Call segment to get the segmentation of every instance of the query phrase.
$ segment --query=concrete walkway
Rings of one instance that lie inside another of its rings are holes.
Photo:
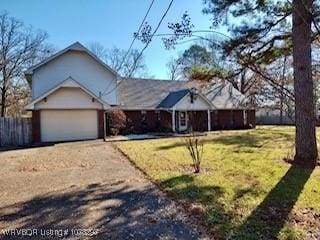
[[[106,142],[122,141],[137,140],[154,139],[160,138],[159,137],[161,136],[158,136],[150,134],[131,134],[127,135],[122,135],[114,136],[110,136],[105,139]]]
[[[126,135],[110,136],[106,137],[105,141],[108,142],[124,141],[137,140],[143,140],[152,139],[165,138],[182,137],[186,137],[191,136],[191,134],[185,133],[157,133],[151,134],[153,133],[149,133],[145,134],[132,134]],[[195,132],[194,134],[197,136],[206,136],[207,134],[207,132]]]

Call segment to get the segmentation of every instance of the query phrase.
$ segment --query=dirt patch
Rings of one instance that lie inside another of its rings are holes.
[[[294,210],[289,216],[288,222],[294,226],[298,226],[304,229],[310,239],[320,239],[320,231],[319,233],[320,225],[320,212],[317,212],[313,209],[309,208],[305,208],[298,211]]]
[[[193,165],[194,164],[179,164],[178,168],[183,174],[187,174],[194,173],[195,169]],[[198,174],[212,174],[214,171],[214,169],[209,167],[204,167],[200,166],[200,173]],[[175,167],[174,169],[176,169]]]

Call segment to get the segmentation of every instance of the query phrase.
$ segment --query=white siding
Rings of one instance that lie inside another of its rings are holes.
[[[54,92],[48,96],[47,95],[46,102],[43,100],[35,104],[35,109],[90,109],[101,109],[103,105],[96,100],[92,103],[92,97],[79,88],[63,87]]]
[[[41,122],[41,142],[66,141],[77,140],[92,139],[96,139],[98,136],[98,114],[96,110],[41,110],[40,114]]]
[[[51,89],[55,87],[69,77],[71,77],[77,81],[87,89],[99,97],[99,93],[102,92],[108,88],[107,92],[113,89],[113,91],[107,95],[102,96],[102,99],[110,105],[117,104],[116,83],[115,76],[93,58],[84,52],[69,51],[35,70],[33,75],[32,92],[32,98],[35,99]]]
[[[184,97],[176,104],[175,109],[178,110],[186,110],[190,111],[195,110],[205,110],[210,109],[210,105],[204,100],[203,99],[203,98],[199,96],[195,99],[193,103],[192,104],[190,100],[190,96],[189,94]]]

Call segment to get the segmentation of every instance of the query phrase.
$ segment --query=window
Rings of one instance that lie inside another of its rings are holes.
[[[158,110],[156,111],[155,111],[157,118],[158,121],[160,121],[160,111]]]
[[[186,126],[186,112],[181,112],[179,113],[180,115],[180,126]]]
[[[141,113],[141,124],[143,129],[147,127],[147,112],[142,110]]]
[[[214,126],[218,126],[219,124],[219,119],[218,110],[215,110],[214,113]]]
[[[242,110],[245,112],[243,112],[244,116],[244,125],[247,125],[247,111],[246,110]]]
[[[235,116],[234,111],[231,110],[230,114],[231,116],[230,123],[232,128],[234,126],[235,122]]]

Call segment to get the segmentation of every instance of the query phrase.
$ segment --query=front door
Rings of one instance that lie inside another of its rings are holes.
[[[187,130],[187,123],[188,125],[187,121],[188,117],[187,116],[187,111],[179,111],[179,131],[183,131]]]

